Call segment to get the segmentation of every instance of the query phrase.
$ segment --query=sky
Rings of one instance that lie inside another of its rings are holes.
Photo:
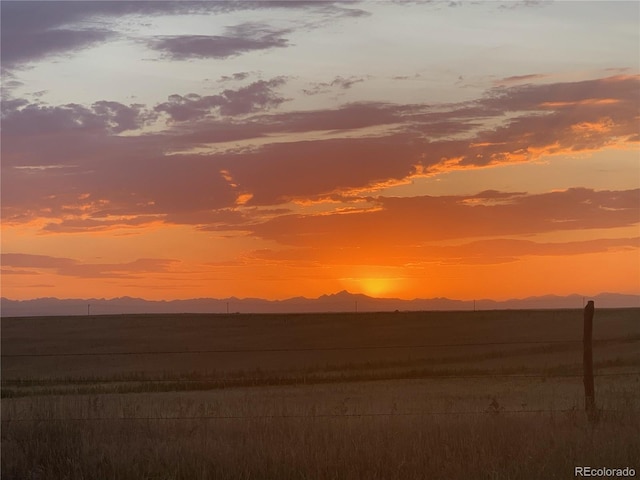
[[[505,299],[551,294],[640,293],[640,3],[577,1],[444,2],[399,0],[383,2],[260,1],[168,2],[1,2],[2,140],[1,152],[2,296],[13,299],[142,297],[147,299],[315,297],[343,290],[375,296],[404,298]]]

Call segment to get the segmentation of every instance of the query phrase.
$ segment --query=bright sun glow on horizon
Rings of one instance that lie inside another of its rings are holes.
[[[381,277],[369,277],[347,278],[342,278],[342,283],[348,291],[355,293],[362,293],[368,296],[381,298],[395,296],[403,296],[402,294],[406,285],[406,279],[397,277]]]

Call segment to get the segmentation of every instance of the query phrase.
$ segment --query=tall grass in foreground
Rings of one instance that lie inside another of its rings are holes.
[[[135,480],[192,479],[489,479],[496,480],[573,478],[574,466],[640,468],[640,387],[637,310],[621,311],[599,311],[600,343],[596,342],[596,403],[605,410],[599,423],[591,425],[584,416],[580,345],[516,345],[426,349],[422,348],[240,354],[56,357],[3,357],[2,366],[1,479]],[[208,317],[204,316],[125,317],[72,319],[2,319],[2,353],[73,352],[81,345],[90,352],[272,348],[477,342],[569,340],[581,339],[582,311],[558,312],[492,312],[341,315]]]
[[[489,413],[470,415],[309,418],[276,418],[209,420],[115,420],[48,422],[4,422],[2,432],[2,475],[3,479],[224,479],[260,478],[269,479],[414,479],[434,478],[453,479],[539,479],[572,478],[574,466],[640,467],[640,418],[637,411],[606,414],[595,427],[587,423],[581,411],[576,412],[529,414]]]

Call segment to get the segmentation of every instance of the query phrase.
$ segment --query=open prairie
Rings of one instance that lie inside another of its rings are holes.
[[[2,478],[447,478],[572,478],[575,466],[640,468],[640,311],[631,309],[597,310],[594,323],[594,368],[599,421],[594,425],[585,419],[582,378],[582,310],[266,315],[159,315],[17,318],[2,318]]]

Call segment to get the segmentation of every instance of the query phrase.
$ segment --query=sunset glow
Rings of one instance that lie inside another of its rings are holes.
[[[396,295],[406,293],[409,287],[408,283],[405,278],[379,276],[375,277],[371,277],[361,276],[362,277],[348,278],[343,279],[343,284],[345,289],[351,292],[358,293],[363,293],[369,296],[376,297],[395,297]],[[424,287],[420,290],[424,291]]]
[[[344,290],[376,297],[498,299],[550,294],[640,293],[640,39],[638,2],[203,2],[2,2],[2,296],[14,299],[139,297],[149,299],[256,297],[271,299],[318,296]]]

